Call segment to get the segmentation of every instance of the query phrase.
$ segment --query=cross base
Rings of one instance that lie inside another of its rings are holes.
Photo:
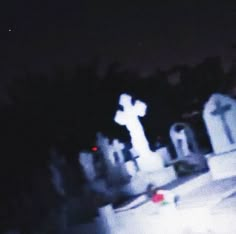
[[[148,173],[155,172],[164,168],[164,164],[162,158],[159,154],[156,154],[151,152],[151,154],[144,158],[145,157],[140,157],[136,159],[137,164],[140,172]]]

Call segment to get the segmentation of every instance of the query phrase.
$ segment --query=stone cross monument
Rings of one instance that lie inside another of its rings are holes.
[[[164,167],[163,161],[161,157],[158,153],[151,151],[142,126],[140,122],[139,117],[145,116],[147,107],[145,103],[138,100],[135,101],[133,105],[132,101],[132,97],[127,94],[122,94],[119,99],[119,103],[123,108],[123,110],[118,110],[114,118],[115,122],[127,128],[129,132],[131,137],[131,141],[132,145],[137,152],[140,157],[138,160],[140,168],[146,171],[152,171],[160,169]]]

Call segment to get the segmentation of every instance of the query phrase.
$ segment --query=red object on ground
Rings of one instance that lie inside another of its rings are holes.
[[[95,146],[94,146],[91,148],[93,152],[95,152],[99,149]]]
[[[152,196],[152,200],[155,204],[156,203],[160,202],[164,200],[164,196],[165,195],[161,194],[156,193],[156,194]]]

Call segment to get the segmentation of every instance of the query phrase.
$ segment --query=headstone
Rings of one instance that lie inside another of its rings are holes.
[[[205,105],[204,109],[203,116],[212,146],[214,153],[218,154],[236,149],[236,101],[224,95],[218,94],[213,94]]]
[[[196,140],[195,135],[191,128],[188,124],[184,123],[176,123],[171,126],[170,131],[170,135],[171,139],[176,151],[177,157],[178,158],[174,161],[185,161],[190,164],[195,165],[195,169],[193,170],[201,170],[206,169],[207,166],[205,157],[201,154],[199,147]]]
[[[162,186],[176,179],[176,175],[173,165],[165,168],[163,159],[157,151],[151,151],[149,144],[147,140],[141,123],[138,117],[143,117],[146,113],[146,104],[141,101],[137,100],[134,102],[132,102],[132,97],[127,94],[121,94],[119,99],[119,103],[123,110],[118,110],[115,115],[114,121],[119,124],[126,127],[129,132],[131,138],[131,142],[133,149],[131,152],[133,151],[133,156],[132,160],[136,165],[139,170],[124,190],[126,192],[130,194],[136,194],[144,191],[148,183],[152,183],[158,186]]]
[[[124,157],[122,153],[122,149],[125,147],[120,143],[119,144],[118,140],[114,140],[112,144],[109,143],[109,139],[104,136],[100,133],[98,133],[97,136],[97,144],[101,150],[104,156],[105,161],[107,165],[109,168],[116,165],[115,153],[117,153],[118,157],[118,161],[123,161],[124,159]]]
[[[80,152],[79,155],[79,162],[83,168],[84,174],[87,180],[91,182],[92,181],[96,178],[96,173],[94,165],[94,155],[92,153],[86,152]]]
[[[210,169],[213,179],[221,179],[233,176],[236,176],[236,101],[224,95],[215,93],[217,94],[213,94],[205,105],[203,113],[203,116],[207,130],[213,150],[212,154],[208,155],[208,165]]]
[[[65,196],[64,180],[61,169],[63,166],[65,162],[62,156],[58,155],[57,151],[53,149],[51,151],[51,162],[49,166],[49,168],[51,172],[52,177],[51,179],[55,189],[59,195],[64,196]]]
[[[99,208],[98,213],[99,211],[99,215],[103,229],[103,233],[106,234],[112,234],[116,228],[116,223],[115,216],[113,208],[111,204],[109,204],[105,206]]]
[[[117,155],[117,159],[115,156],[115,162],[120,164],[124,163],[124,155],[122,151],[125,147],[125,145],[117,140],[118,139],[114,139],[112,143],[112,146],[114,150],[114,151],[113,155],[114,153]]]
[[[164,167],[162,158],[157,153],[150,150],[149,144],[147,140],[141,123],[140,122],[139,117],[145,116],[147,107],[145,103],[138,100],[136,100],[133,105],[131,96],[126,94],[122,94],[119,99],[119,103],[123,108],[123,110],[118,110],[113,120],[124,127],[125,125],[129,132],[131,137],[131,141],[132,145],[139,155],[140,157],[138,160],[140,169],[144,171],[152,171],[160,169]]]
[[[98,133],[97,136],[97,144],[101,150],[104,156],[104,159],[106,164],[109,180],[113,181],[114,183],[119,181],[126,180],[128,176],[125,165],[124,161],[124,155],[122,151],[125,147],[123,143],[120,142],[116,139],[114,139],[110,145],[109,140],[109,139],[105,137],[100,133]]]
[[[185,157],[190,155],[193,151],[190,150],[189,143],[191,141],[195,147],[196,148],[192,150],[198,151],[196,153],[199,151],[197,147],[196,146],[196,141],[194,137],[193,133],[190,127],[185,123],[176,123],[172,125],[170,129],[170,136],[173,144],[175,148],[178,159],[182,159]]]

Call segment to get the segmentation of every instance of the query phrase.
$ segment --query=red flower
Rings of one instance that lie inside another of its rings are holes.
[[[152,196],[152,200],[155,204],[156,203],[160,202],[164,200],[164,195],[163,194],[159,194],[157,193]]]

